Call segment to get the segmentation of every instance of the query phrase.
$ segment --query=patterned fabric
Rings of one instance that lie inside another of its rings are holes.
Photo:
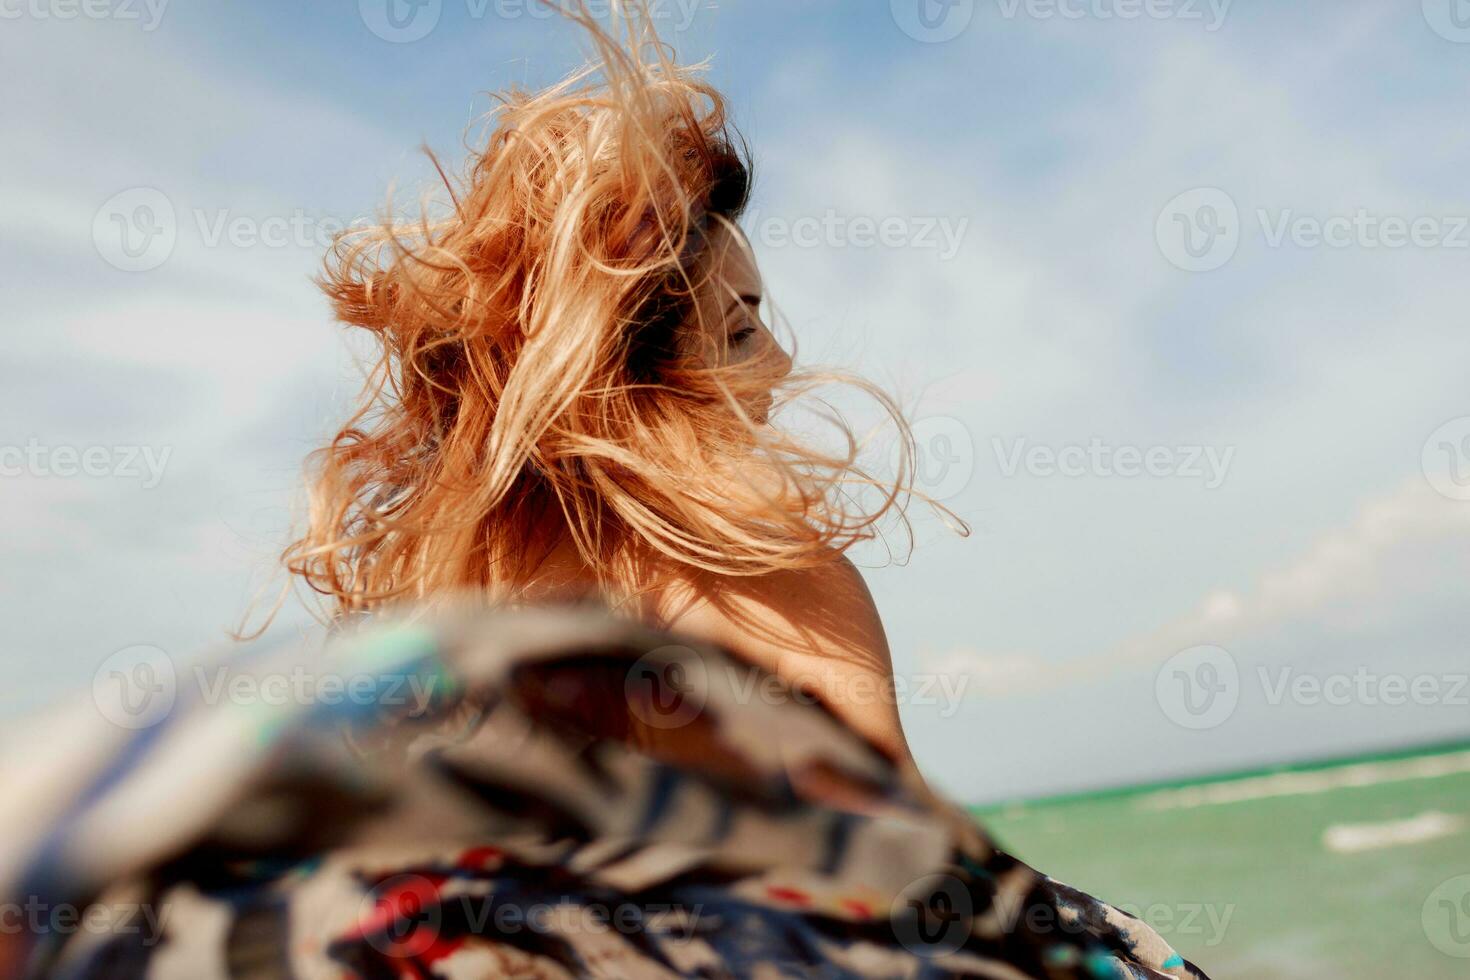
[[[875,978],[1204,978],[1143,923],[1047,878],[1000,851],[964,812],[934,796],[806,696],[726,653],[582,608],[466,613],[372,629],[320,649],[253,646],[222,660],[145,678],[171,702],[135,724],[98,698],[56,718],[41,752],[5,761],[0,790],[0,905],[26,928],[0,928],[0,976],[205,978]]]

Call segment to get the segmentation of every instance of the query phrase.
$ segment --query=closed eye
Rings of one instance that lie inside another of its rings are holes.
[[[763,298],[758,294],[748,293],[736,296],[732,301],[726,311],[727,319],[732,317],[738,310],[743,314],[742,319],[746,320],[746,325],[730,331],[727,336],[727,342],[732,346],[736,346],[746,342],[756,333],[756,328],[749,323],[749,319],[756,315]]]

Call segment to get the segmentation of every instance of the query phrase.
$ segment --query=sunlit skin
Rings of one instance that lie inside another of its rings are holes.
[[[700,347],[705,358],[729,366],[748,364],[767,386],[772,386],[791,371],[791,360],[760,316],[765,288],[748,244],[737,231],[721,223],[710,232],[700,271],[704,274],[696,286],[694,327],[700,331]],[[754,421],[765,423],[772,403],[769,392],[747,407]]]
[[[638,613],[654,624],[732,648],[750,661],[820,698],[836,715],[892,757],[913,766],[892,692],[891,656],[880,616],[860,572],[847,558],[834,552],[826,565],[754,576],[722,576],[654,560],[658,580]],[[764,284],[747,246],[738,235],[720,227],[711,233],[707,257],[713,273],[698,284],[696,321],[705,333],[698,339],[705,356],[730,364],[749,362],[771,373],[773,383],[790,368],[791,361],[761,317]],[[592,587],[594,577],[569,548],[558,548],[542,565],[534,597],[547,599]],[[747,408],[753,420],[762,422],[773,401],[769,394]]]
[[[847,558],[834,553],[829,565],[748,577],[719,576],[703,573],[674,573],[652,612],[662,625],[724,644],[773,673],[818,695],[839,717],[897,759],[911,760],[891,693],[892,677],[891,655],[879,614],[861,574]],[[773,371],[785,374],[791,362],[760,315],[764,284],[746,242],[722,227],[711,235],[709,255],[714,271],[697,299],[722,349],[726,363],[754,362],[772,353]],[[769,396],[750,413],[762,421],[772,402]]]

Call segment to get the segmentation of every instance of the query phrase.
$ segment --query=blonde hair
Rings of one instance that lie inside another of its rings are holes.
[[[712,272],[702,260],[711,230],[738,220],[750,190],[748,152],[730,127],[722,95],[702,80],[702,66],[678,66],[644,17],[629,16],[618,39],[579,8],[568,13],[591,37],[597,57],[587,67],[546,91],[500,93],[487,143],[456,179],[434,160],[449,196],[446,211],[407,223],[393,219],[343,235],[328,254],[321,283],[340,321],[371,332],[375,348],[357,410],[329,442],[311,456],[307,526],[282,556],[287,568],[344,614],[471,589],[512,600],[529,584],[539,556],[559,538],[569,541],[608,594],[628,596],[647,590],[650,558],[728,576],[815,566],[862,539],[875,537],[884,514],[903,516],[913,441],[893,401],[859,378],[841,378],[871,394],[899,428],[895,478],[878,481],[857,467],[860,442],[835,412],[842,450],[821,452],[752,416],[750,399],[774,385],[783,403],[837,378],[829,372],[785,373],[762,358],[737,366],[700,360],[689,337],[701,329],[693,293]]]

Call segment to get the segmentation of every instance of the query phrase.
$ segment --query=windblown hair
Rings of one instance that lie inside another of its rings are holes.
[[[748,152],[727,121],[725,102],[694,67],[677,66],[643,19],[628,21],[621,40],[582,12],[571,12],[596,45],[593,63],[551,89],[498,94],[487,141],[456,179],[437,164],[450,200],[407,223],[392,217],[341,236],[327,257],[321,284],[341,321],[370,332],[375,344],[357,411],[310,462],[308,526],[284,553],[285,566],[343,614],[470,590],[513,601],[534,577],[537,563],[557,541],[570,542],[610,596],[630,596],[649,589],[649,563],[668,562],[725,575],[749,575],[816,565],[861,539],[874,537],[885,513],[903,514],[913,441],[891,400],[855,378],[898,423],[900,448],[896,479],[878,481],[857,468],[860,443],[836,412],[824,415],[841,432],[842,451],[819,451],[770,425],[749,406],[774,386],[782,404],[837,376],[787,372],[767,356],[734,366],[699,357],[697,289],[712,272],[704,259],[711,231],[738,221],[750,193]]]

